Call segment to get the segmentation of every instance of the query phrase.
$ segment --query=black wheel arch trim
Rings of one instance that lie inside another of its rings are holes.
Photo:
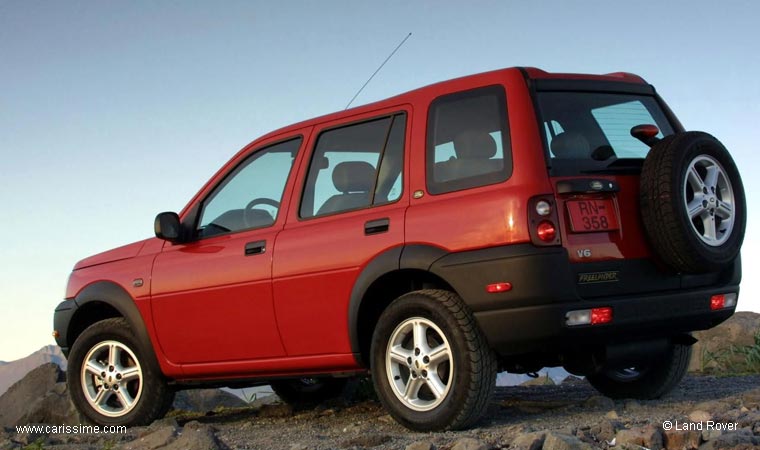
[[[127,321],[141,346],[142,353],[154,363],[155,367],[159,367],[153,346],[144,321],[131,295],[122,287],[112,281],[98,281],[87,286],[78,293],[74,299],[63,302],[56,310],[56,319],[63,305],[67,303],[74,303],[71,308],[66,311],[66,322],[64,328],[66,334],[61,336],[69,350],[74,343],[69,333],[72,319],[77,316],[77,311],[89,303],[96,302],[104,303],[115,309]],[[56,325],[64,325],[60,324],[56,320]]]
[[[410,245],[393,247],[375,256],[364,268],[357,278],[351,292],[348,313],[348,327],[351,350],[359,362],[361,353],[358,327],[359,313],[363,298],[373,283],[386,274],[403,269],[416,269],[429,271],[434,262],[447,254],[445,250],[437,247],[426,245]]]

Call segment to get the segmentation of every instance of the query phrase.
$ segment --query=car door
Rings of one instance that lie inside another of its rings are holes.
[[[285,228],[278,237],[273,270],[275,309],[283,343],[289,356],[350,354],[348,322],[348,306],[352,288],[363,267],[377,255],[404,242],[404,216],[408,201],[405,191],[406,179],[405,172],[406,112],[400,109],[326,123],[315,129],[311,136],[316,136],[308,167],[296,182],[302,192],[295,193]]]
[[[195,218],[183,218],[192,228],[192,237],[189,242],[167,245],[154,261],[152,285],[152,309],[156,332],[162,349],[170,361],[184,365],[214,362],[230,362],[282,356],[284,351],[278,332],[274,313],[271,278],[273,246],[277,235],[283,226],[290,188],[287,182],[298,157],[303,138],[292,136],[274,144],[257,149],[230,162],[231,169],[189,210],[196,211]]]

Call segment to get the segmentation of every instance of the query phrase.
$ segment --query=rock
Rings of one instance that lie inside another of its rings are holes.
[[[405,448],[405,450],[435,450],[435,447],[433,443],[428,441],[419,441],[408,445]]]
[[[723,434],[721,430],[714,429],[710,429],[704,428],[701,433],[702,439],[704,441],[708,441],[714,439],[715,439]]]
[[[455,441],[451,447],[451,450],[488,450],[488,446],[482,442],[476,439],[472,438],[461,438]]]
[[[741,399],[743,406],[749,409],[760,408],[760,388],[746,392],[741,395]]]
[[[615,404],[613,400],[604,396],[596,395],[587,399],[582,405],[586,408],[597,409],[608,410],[606,411],[614,410]]]
[[[157,426],[154,424],[147,429],[152,431],[132,441],[121,445],[119,448],[123,450],[139,450],[143,449],[152,450],[168,445],[178,435],[179,429],[174,420],[174,424],[168,424]]]
[[[542,450],[593,450],[593,448],[590,444],[583,442],[574,436],[550,432],[546,436]]]
[[[546,431],[541,431],[518,435],[512,442],[510,449],[523,450],[540,450],[543,446],[546,435]]]
[[[213,428],[208,425],[195,422],[189,422],[184,428],[178,438],[165,447],[162,447],[162,450],[222,450],[227,448],[217,440]]]
[[[521,386],[536,386],[555,385],[555,382],[547,375],[545,376],[541,376],[537,378],[533,378],[522,383]]]
[[[726,412],[727,411],[732,408],[731,404],[725,401],[714,400],[710,401],[701,402],[695,405],[693,409],[698,410],[707,411],[714,415]]]
[[[711,421],[713,417],[711,413],[703,410],[694,410],[688,415],[690,422],[706,422]]]
[[[663,445],[668,450],[693,450],[698,448],[701,442],[702,434],[699,430],[676,430],[672,429],[663,431]]]
[[[740,431],[738,432],[723,434],[702,444],[699,448],[699,450],[709,450],[734,449],[739,450],[757,448],[760,444],[760,437],[753,436],[750,432]]]
[[[56,364],[48,363],[40,366],[30,372],[23,378],[10,387],[0,398],[0,426],[8,426],[25,425],[31,423],[78,424],[84,422],[81,418],[69,399],[64,380],[64,374]]]
[[[737,312],[730,318],[713,329],[695,332],[694,337],[699,340],[692,348],[692,356],[689,368],[689,372],[702,372],[716,367],[715,361],[710,358],[710,353],[714,354],[731,349],[731,345],[738,346],[754,345],[754,335],[760,328],[760,314],[749,312]],[[738,359],[743,358],[737,354]]]
[[[366,434],[345,441],[341,444],[343,448],[356,447],[367,447],[367,448],[380,446],[390,441],[393,437],[386,435]]]
[[[605,414],[605,418],[610,419],[619,419],[619,417],[618,413],[614,410],[613,410],[611,411],[610,411]]]
[[[173,405],[174,409],[186,411],[205,413],[221,407],[226,408],[235,408],[248,406],[243,400],[233,394],[217,389],[192,389],[178,392],[175,397]]]
[[[636,412],[641,411],[644,407],[638,401],[634,400],[627,400],[624,405],[624,409],[627,411],[632,412]]]
[[[307,450],[308,448],[309,447],[305,444],[301,443],[293,443],[289,448],[289,450]]]
[[[624,425],[620,422],[616,420],[604,420],[591,427],[590,431],[592,435],[596,436],[599,442],[607,441],[611,441],[616,435],[618,431],[624,429]]]
[[[649,424],[648,426],[622,430],[618,431],[615,438],[617,445],[627,444],[631,444],[645,447],[651,450],[661,450],[663,447],[663,442],[660,430]]]
[[[266,418],[280,418],[289,417],[293,415],[293,406],[286,404],[275,404],[271,405],[263,405],[259,410],[259,417]]]

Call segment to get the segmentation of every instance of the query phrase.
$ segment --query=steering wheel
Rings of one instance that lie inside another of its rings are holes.
[[[245,223],[247,227],[251,227],[261,225],[260,223],[256,223],[256,219],[253,215],[252,212],[255,206],[262,204],[271,206],[278,210],[280,206],[280,202],[267,198],[257,198],[250,201],[246,206],[244,210],[243,218]]]

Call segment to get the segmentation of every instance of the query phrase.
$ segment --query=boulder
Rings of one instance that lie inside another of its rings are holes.
[[[428,441],[419,441],[408,445],[405,448],[405,450],[435,450],[435,447],[433,443]]]
[[[194,421],[186,424],[179,437],[161,449],[163,450],[223,450],[228,448],[217,439],[213,428],[206,424],[202,424]]]
[[[725,322],[714,328],[696,332],[692,335],[699,341],[693,346],[689,372],[702,372],[715,368],[717,363],[709,356],[729,349],[731,345],[740,346],[750,346],[754,344],[754,336],[760,329],[760,314],[752,312],[743,311],[736,313]]]
[[[55,363],[48,363],[40,366],[30,372],[23,378],[10,387],[7,392],[0,397],[0,425],[5,426],[25,425],[32,423],[65,424],[71,425],[83,423],[83,419],[73,405],[70,400],[65,382],[65,375]]]
[[[701,442],[702,433],[698,430],[678,430],[672,429],[663,431],[663,444],[667,450],[693,450],[698,448]]]
[[[451,447],[451,450],[487,450],[490,448],[485,444],[477,439],[471,438],[461,438],[455,441]]]
[[[219,389],[192,389],[178,392],[175,397],[173,405],[174,409],[186,411],[205,413],[221,407],[224,408],[234,408],[248,406],[243,400],[232,394]]]
[[[574,436],[552,432],[548,432],[546,436],[542,449],[543,450],[593,450],[593,447],[589,444],[581,441],[581,440]]]
[[[537,432],[534,432],[518,435],[511,444],[510,449],[521,450],[541,450],[545,440],[546,435],[546,431],[541,431]]]

